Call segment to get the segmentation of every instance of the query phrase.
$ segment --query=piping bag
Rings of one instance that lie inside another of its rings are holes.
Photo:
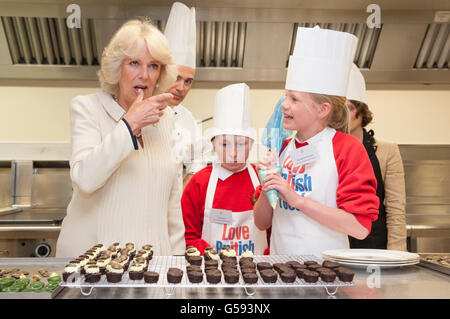
[[[277,173],[277,172],[281,174],[281,168],[279,164],[276,164],[274,167],[270,168],[264,168],[266,169],[261,168],[258,172],[258,176],[260,180],[261,185],[266,175],[272,173]],[[278,202],[279,197],[279,193],[277,190],[273,189],[271,190],[265,191],[266,196],[272,208],[275,209],[276,206]]]
[[[283,111],[281,105],[285,98],[281,98],[278,102],[271,117],[266,125],[261,138],[261,143],[266,146],[271,150],[269,162],[265,165],[261,165],[261,168],[258,172],[258,176],[262,185],[265,175],[272,173],[277,173],[281,174],[282,170],[281,166],[279,162],[278,151],[280,151],[285,139],[292,135],[292,131],[284,129],[283,123],[284,123]],[[279,197],[279,192],[274,189],[265,192],[271,206],[275,210]]]

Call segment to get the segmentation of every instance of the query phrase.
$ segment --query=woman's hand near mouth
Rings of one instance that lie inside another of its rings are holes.
[[[147,126],[151,124],[156,124],[160,118],[163,114],[163,110],[168,106],[169,100],[174,96],[170,93],[165,93],[157,95],[144,99],[144,94],[143,90],[140,90],[139,95],[130,107],[127,112],[124,118],[130,126],[134,135],[139,135],[142,128]]]

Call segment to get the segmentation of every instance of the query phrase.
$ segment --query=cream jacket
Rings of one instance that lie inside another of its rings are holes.
[[[134,149],[130,133],[122,118],[126,112],[106,93],[102,91],[95,94],[80,96],[73,99],[70,106],[72,145],[72,155],[70,161],[70,171],[73,188],[73,195],[68,207],[57,244],[56,257],[76,257],[94,245],[100,243],[108,246],[114,242],[124,243],[133,242],[138,249],[145,244],[152,244],[156,255],[184,254],[184,227],[180,202],[182,191],[181,166],[175,162],[171,153],[173,142],[172,134],[174,129],[173,111],[168,107],[155,128],[152,124],[142,129],[144,148]]]
[[[406,251],[406,225],[405,206],[406,202],[405,185],[403,162],[397,144],[392,142],[382,141],[375,138],[377,147],[376,155],[378,159],[385,188],[385,201],[387,230],[388,234],[387,241],[387,249]]]

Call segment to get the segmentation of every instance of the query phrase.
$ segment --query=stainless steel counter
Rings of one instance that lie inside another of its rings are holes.
[[[55,256],[56,245],[56,241],[59,235],[61,228],[61,223],[64,218],[66,213],[66,209],[44,208],[22,208],[22,211],[0,216],[0,256],[15,257],[48,256]]]
[[[421,298],[428,299],[450,299],[450,276],[418,266],[410,266],[395,269],[381,270],[379,278],[379,288],[370,288],[369,285],[376,285],[377,274],[373,272],[369,273],[364,270],[355,270],[355,287],[340,287],[334,296],[329,296],[324,287],[310,288],[258,288],[253,296],[248,296],[243,288],[175,288],[172,295],[168,295],[169,290],[162,288],[94,288],[89,296],[84,296],[78,288],[65,288],[55,297],[59,299],[66,299],[70,298],[89,299],[116,298],[127,299],[162,298],[191,299],[220,299],[224,298],[235,299],[251,298],[284,299],[324,299],[328,298],[347,299],[394,299],[398,298],[411,299]]]
[[[66,213],[66,209],[56,208],[21,208],[20,212],[10,214],[2,216],[0,216],[0,225],[3,226],[15,225],[28,224],[48,224],[59,225],[65,217]]]
[[[325,299],[329,298],[348,299],[450,299],[450,276],[417,265],[390,269],[384,269],[379,272],[374,271],[368,272],[364,269],[355,269],[354,287],[339,287],[333,297],[328,294],[324,287],[298,288],[293,287],[279,288],[256,288],[253,296],[249,296],[243,288],[176,288],[172,290],[158,287],[152,288],[94,288],[89,295],[85,296],[79,288],[64,288],[54,298],[59,299],[147,299],[156,298],[163,299],[167,298],[182,299],[243,299],[247,298],[256,299],[262,298],[271,299]],[[64,258],[0,258],[0,268],[8,268],[9,264],[17,266],[24,262],[49,263],[53,265],[59,265],[60,270],[52,270],[61,274],[64,266],[70,259]],[[331,294],[334,289],[328,289]]]

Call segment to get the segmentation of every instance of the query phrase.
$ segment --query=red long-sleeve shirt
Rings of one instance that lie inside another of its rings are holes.
[[[213,167],[209,165],[194,175],[186,187],[182,195],[181,204],[185,229],[185,236],[186,246],[193,245],[203,254],[205,248],[212,245],[201,238],[202,234],[206,195],[208,184]],[[228,210],[236,212],[252,210],[255,202],[254,194],[255,192],[250,176],[247,169],[242,171],[235,173],[224,180],[218,179],[216,190],[213,201],[212,208]],[[254,164],[251,169],[255,169]]]

